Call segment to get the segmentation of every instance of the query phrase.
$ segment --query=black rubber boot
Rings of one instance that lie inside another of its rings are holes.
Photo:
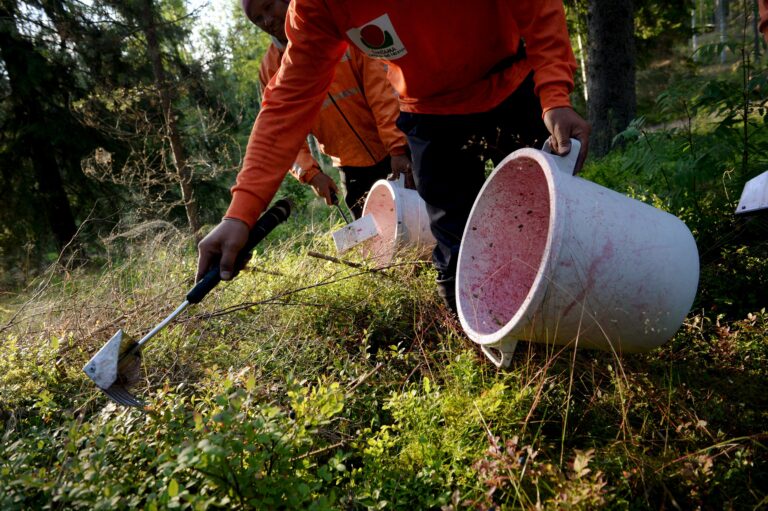
[[[439,273],[436,281],[438,292],[438,294],[447,308],[451,311],[454,316],[457,316],[457,310],[455,290],[456,284],[456,280],[455,276],[446,277]]]

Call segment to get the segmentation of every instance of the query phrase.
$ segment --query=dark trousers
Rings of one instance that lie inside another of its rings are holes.
[[[540,101],[533,91],[534,86],[532,73],[515,92],[493,110],[481,113],[458,115],[442,115],[401,113],[397,125],[407,136],[412,155],[414,176],[417,190],[426,203],[432,230],[437,242],[432,259],[438,272],[438,286],[441,295],[455,311],[454,287],[458,255],[463,230],[474,202],[485,180],[485,161],[490,160],[496,164],[514,150],[528,146],[540,148],[550,135],[543,122]]]
[[[358,167],[344,166],[340,167],[340,176],[343,184],[346,190],[345,202],[356,220],[361,217],[366,195],[376,181],[386,178],[391,172],[390,156],[386,156],[384,159],[375,165],[366,167]]]

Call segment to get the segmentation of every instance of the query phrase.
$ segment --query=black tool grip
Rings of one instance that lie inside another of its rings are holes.
[[[290,217],[291,205],[287,199],[280,199],[260,217],[249,234],[248,241],[238,254],[235,264],[236,269],[242,268],[250,258],[252,250],[278,225]],[[187,293],[186,300],[192,304],[199,303],[221,280],[218,263],[211,267],[201,280]]]

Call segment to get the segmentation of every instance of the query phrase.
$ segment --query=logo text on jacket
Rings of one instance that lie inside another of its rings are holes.
[[[354,44],[362,51],[370,57],[391,60],[397,59],[407,54],[407,50],[399,38],[387,13],[381,16],[357,28],[353,28],[347,31],[347,35]]]

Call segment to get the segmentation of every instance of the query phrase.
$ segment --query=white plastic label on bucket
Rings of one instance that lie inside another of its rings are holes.
[[[331,234],[338,254],[342,254],[356,246],[378,235],[379,233],[375,221],[371,215],[365,215]]]
[[[405,188],[402,174],[399,181],[378,180],[372,187],[367,196],[363,211],[363,217],[370,216],[374,219],[379,235],[360,246],[364,256],[370,258],[380,265],[390,263],[397,253],[403,250],[412,250],[417,257],[425,257],[430,254],[436,242],[431,232],[426,206],[417,191]]]
[[[670,214],[573,175],[579,143],[573,139],[570,157],[563,158],[534,149],[519,149],[503,160],[487,179],[474,204],[463,235],[457,269],[457,308],[463,329],[496,366],[506,366],[518,340],[601,349],[619,353],[647,351],[667,341],[676,332],[691,307],[698,286],[699,260],[695,241],[684,223]]]

